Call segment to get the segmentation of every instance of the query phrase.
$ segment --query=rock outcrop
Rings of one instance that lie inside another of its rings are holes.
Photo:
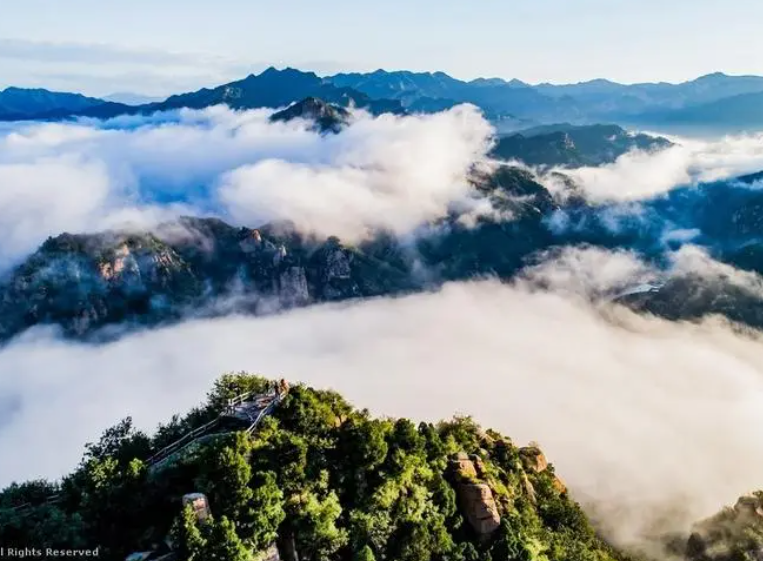
[[[538,474],[546,472],[549,468],[549,462],[537,443],[530,443],[530,445],[519,449],[519,453],[522,464],[526,471]],[[566,485],[559,477],[554,474],[553,479],[553,487],[560,493],[566,493],[567,489]],[[534,490],[527,492],[533,501],[535,495]],[[525,489],[529,486],[532,490],[532,486],[525,476],[526,482]]]
[[[305,268],[301,266],[291,266],[281,273],[279,279],[279,297],[284,306],[289,307],[294,307],[307,305],[310,301],[310,297]]]
[[[263,313],[308,305],[313,302],[333,301],[392,292],[412,287],[412,279],[378,260],[361,262],[362,271],[355,266],[354,256],[359,250],[346,248],[336,237],[324,242],[302,237],[287,227],[264,229],[235,228],[215,219],[182,218],[176,223],[161,225],[153,232],[110,232],[87,235],[64,234],[47,240],[40,249],[0,282],[0,342],[34,325],[53,324],[61,326],[66,334],[75,337],[87,337],[105,327],[116,324],[151,325],[175,320],[186,315],[220,315],[229,311]],[[373,278],[361,288],[360,278]]]
[[[536,473],[543,473],[548,467],[548,462],[545,456],[536,443],[531,443],[529,446],[520,448],[519,452],[523,465],[526,470],[530,470]]]
[[[347,110],[337,105],[333,105],[315,97],[308,97],[279,112],[273,114],[270,118],[271,121],[278,122],[278,121],[287,122],[296,119],[304,119],[313,122],[314,129],[322,133],[338,133],[349,123],[351,114]]]
[[[479,479],[485,475],[481,459],[475,456],[470,457],[464,453],[458,453],[450,461],[451,477],[454,483],[461,511],[473,530],[481,537],[487,537],[500,527],[501,518],[490,486]]]
[[[501,519],[497,509],[491,488],[487,484],[481,483],[463,483],[458,485],[457,490],[458,497],[465,516],[474,530],[481,536],[487,536],[499,528]]]

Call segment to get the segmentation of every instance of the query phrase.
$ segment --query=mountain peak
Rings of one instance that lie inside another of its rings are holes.
[[[344,108],[328,103],[321,99],[311,96],[293,104],[286,109],[273,114],[270,118],[271,121],[287,122],[297,118],[313,121],[316,129],[323,133],[328,132],[338,133],[344,125],[348,123],[351,114]]]
[[[709,79],[719,79],[726,78],[730,77],[730,76],[722,72],[714,72],[702,76],[696,79],[698,80]]]
[[[503,81],[510,86],[515,87],[531,87],[527,83],[515,78],[513,78],[507,82]],[[498,79],[493,79],[496,80],[500,80]]]

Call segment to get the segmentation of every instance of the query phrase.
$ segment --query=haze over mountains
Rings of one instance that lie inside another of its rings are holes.
[[[763,298],[747,274],[763,273],[763,257],[756,232],[761,216],[756,174],[737,178],[731,171],[719,181],[700,177],[694,185],[646,183],[646,193],[607,186],[604,195],[586,175],[601,174],[639,158],[674,158],[686,149],[662,137],[631,133],[615,125],[547,125],[500,138],[490,146],[490,129],[478,113],[456,109],[432,116],[381,118],[359,115],[311,96],[282,111],[239,117],[229,109],[218,117],[190,116],[190,124],[211,130],[210,142],[234,134],[228,152],[249,135],[295,133],[315,144],[292,170],[267,157],[199,190],[194,172],[168,191],[167,180],[177,181],[174,170],[136,169],[140,183],[156,186],[141,196],[154,205],[181,201],[194,216],[175,216],[160,223],[150,217],[148,227],[131,225],[90,234],[50,232],[51,237],[18,265],[9,268],[0,286],[0,340],[8,340],[34,326],[55,325],[74,338],[108,337],[124,329],[173,323],[192,317],[247,313],[258,315],[323,302],[403,294],[433,289],[447,282],[494,276],[509,281],[537,279],[533,266],[565,257],[570,247],[592,256],[598,251],[626,251],[640,273],[585,294],[596,301],[615,298],[629,306],[674,319],[699,319],[716,314],[760,329],[763,318],[756,310]],[[100,144],[80,146],[78,136],[117,140],[131,147],[144,136],[178,134],[183,147],[183,117],[161,117],[158,126],[133,130],[133,122],[105,121],[103,130],[66,125],[56,135],[75,135],[52,152],[98,153]],[[444,138],[435,153],[423,152],[435,168],[420,178],[420,160],[414,156],[401,171],[398,160],[381,150],[372,128],[386,122],[392,142],[401,146],[398,158],[411,157],[439,127],[459,122],[458,135]],[[147,156],[106,148],[116,169]],[[338,176],[322,176],[327,156],[314,156],[327,148],[336,152]],[[733,282],[721,281],[725,265],[749,271]],[[201,105],[219,93],[209,90],[181,99]],[[410,145],[402,138],[414,125],[429,133]],[[430,182],[421,196],[409,193],[409,181]],[[763,163],[754,157],[737,172]],[[655,290],[634,290],[645,282]],[[193,148],[188,146],[176,154],[181,158]],[[355,137],[366,128],[369,139]],[[305,186],[288,191],[294,181]],[[359,161],[346,160],[354,150]],[[460,145],[464,153],[447,153]],[[195,141],[206,150],[203,137]],[[159,161],[173,161],[169,153]]]
[[[339,74],[325,77],[293,69],[278,70],[270,68],[258,75],[251,75],[242,80],[199,91],[174,95],[163,101],[140,103],[141,99],[131,96],[99,101],[45,91],[45,104],[41,100],[44,91],[10,89],[0,94],[0,120],[66,118],[80,116],[106,118],[124,114],[143,114],[186,107],[199,109],[223,102],[236,109],[271,108],[282,107],[308,97],[317,97],[332,103],[368,108],[374,113],[435,112],[463,103],[474,103],[504,132],[541,124],[568,122],[576,124],[607,122],[669,130],[704,132],[755,130],[763,126],[763,76],[733,76],[717,73],[679,84],[655,83],[624,85],[601,79],[569,85],[542,84],[532,85],[519,81],[496,78],[461,81],[441,72],[419,73],[405,71]]]
[[[144,429],[193,405],[218,371],[251,367],[338,389],[381,414],[438,419],[463,410],[525,441],[540,438],[567,483],[546,497],[562,511],[520,498],[532,495],[515,469],[516,481],[493,480],[508,521],[517,507],[546,524],[568,511],[576,515],[546,536],[583,521],[568,502],[566,484],[610,544],[662,561],[674,554],[692,561],[732,561],[760,550],[761,496],[741,499],[686,548],[693,524],[761,486],[763,363],[760,347],[763,327],[763,135],[756,133],[755,99],[763,90],[760,78],[710,75],[688,83],[621,85],[603,81],[561,86],[489,79],[461,82],[441,73],[378,72],[320,77],[312,73],[270,69],[255,77],[139,105],[48,92],[10,89],[0,94],[0,209],[0,451],[25,448],[0,465],[0,482],[68,474],[78,460],[82,443],[128,414]],[[64,513],[76,525],[80,493],[61,512],[37,492],[35,518],[24,519],[13,509],[24,495],[15,487],[0,495],[0,531],[41,533]],[[741,124],[747,134],[700,140],[642,132],[649,119],[726,132]],[[571,561],[566,551],[540,539],[540,559]],[[160,493],[157,523],[164,530],[175,504]],[[118,550],[152,542],[142,531]],[[343,420],[330,417],[328,433],[342,432]],[[300,421],[293,443],[311,432]],[[429,469],[435,474],[445,456],[437,455]],[[100,499],[89,523],[102,519]],[[356,524],[337,515],[341,529]],[[315,485],[329,484],[316,470]],[[312,533],[300,545],[309,553]]]

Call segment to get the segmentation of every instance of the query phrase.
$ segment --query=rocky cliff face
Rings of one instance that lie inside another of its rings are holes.
[[[451,475],[457,494],[460,509],[474,531],[482,538],[486,538],[500,527],[501,518],[490,486],[481,480],[485,475],[481,460],[478,455],[470,456],[462,452],[453,457],[450,462]]]
[[[69,336],[84,336],[106,326],[121,324],[154,324],[172,320],[187,314],[215,314],[226,309],[226,299],[235,302],[236,311],[259,313],[306,305],[314,302],[374,295],[373,287],[362,288],[357,278],[362,274],[372,274],[382,280],[388,275],[383,271],[362,272],[352,263],[359,250],[345,247],[336,238],[325,242],[309,240],[292,233],[234,228],[218,220],[185,218],[176,223],[164,225],[154,233],[117,232],[100,235],[64,235],[50,239],[0,286],[0,338],[7,338],[30,326],[44,324],[59,324]]]
[[[753,272],[763,273],[763,250],[754,227],[759,217],[753,209],[762,207],[756,190],[717,186],[693,188],[643,203],[643,214],[656,218],[653,225],[638,219],[612,229],[607,224],[608,209],[588,204],[571,178],[556,172],[551,179],[559,186],[552,193],[531,172],[506,165],[472,171],[473,196],[491,210],[483,214],[462,208],[423,228],[415,240],[402,241],[382,231],[369,240],[351,248],[335,238],[317,240],[300,234],[292,224],[265,225],[259,229],[237,228],[216,219],[184,218],[149,232],[109,232],[93,235],[62,235],[50,240],[0,282],[0,342],[34,325],[59,324],[70,336],[85,337],[107,327],[168,323],[189,315],[218,315],[231,312],[260,314],[321,302],[403,293],[437,286],[443,282],[491,276],[512,280],[540,255],[551,255],[559,247],[585,245],[639,251],[646,260],[666,262],[664,227],[701,230],[712,257]],[[698,319],[713,313],[756,327],[763,327],[763,298],[758,281],[738,282],[722,276],[712,280],[690,273],[672,274],[655,291],[621,294],[616,298],[622,304],[671,319]],[[557,227],[559,216],[574,226]]]
[[[322,241],[301,235],[289,224],[271,225],[256,229],[234,227],[216,219],[185,218],[158,227],[154,232],[110,232],[92,235],[65,234],[48,240],[0,285],[0,340],[10,337],[29,327],[42,324],[60,325],[69,336],[86,336],[104,327],[129,324],[149,325],[176,320],[187,315],[221,314],[228,311],[263,313],[325,301],[335,301],[418,290],[431,283],[483,274],[509,275],[521,267],[523,257],[546,243],[547,233],[541,223],[544,213],[554,206],[553,198],[527,172],[505,167],[491,174],[475,175],[475,193],[495,200],[496,206],[512,216],[510,224],[500,217],[483,217],[478,228],[462,224],[456,215],[432,226],[448,234],[423,239],[418,247],[404,247],[398,240],[381,232],[370,241],[351,248],[335,237]]]

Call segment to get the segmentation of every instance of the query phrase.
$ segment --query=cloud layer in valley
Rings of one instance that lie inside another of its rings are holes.
[[[139,333],[100,347],[65,343],[48,331],[30,332],[0,352],[0,393],[6,403],[0,423],[0,449],[3,453],[0,482],[44,476],[55,477],[76,465],[84,442],[95,440],[103,429],[130,414],[144,430],[200,402],[214,377],[223,371],[243,369],[337,389],[361,407],[369,407],[376,413],[434,420],[462,412],[513,437],[519,444],[537,439],[579,499],[602,516],[604,529],[622,543],[641,541],[662,514],[660,531],[681,529],[763,483],[759,468],[763,458],[763,349],[760,335],[741,335],[716,319],[696,326],[637,316],[620,307],[591,306],[589,297],[654,273],[628,253],[571,250],[528,273],[525,279],[543,280],[553,291],[539,290],[527,280],[509,286],[492,281],[445,285],[441,292],[343,305],[320,306],[269,318],[235,318],[189,322],[173,328]],[[706,270],[712,262],[688,250],[674,261],[678,272]],[[747,283],[751,279],[726,268],[721,272]]]
[[[356,241],[375,228],[385,228],[402,235],[424,222],[444,215],[452,203],[473,205],[477,213],[491,210],[473,199],[466,178],[468,171],[488,150],[493,130],[473,106],[461,106],[440,114],[408,117],[356,115],[354,123],[339,135],[319,135],[304,122],[270,123],[268,110],[237,112],[221,107],[118,118],[106,121],[84,120],[74,123],[5,124],[0,129],[0,204],[5,218],[0,223],[0,269],[6,269],[38,246],[47,236],[67,232],[93,231],[129,223],[147,225],[182,214],[211,215],[252,227],[274,220],[290,220],[306,231]],[[655,154],[635,152],[622,157],[614,165],[566,172],[579,182],[585,195],[594,202],[615,201],[606,211],[614,225],[638,215],[639,201],[684,184],[730,176],[763,168],[763,138],[748,136],[705,142],[676,139],[681,145]]]
[[[339,135],[319,135],[306,122],[270,123],[270,111],[234,112],[220,106],[202,111],[182,111],[145,117],[126,117],[104,122],[84,121],[74,124],[36,124],[6,127],[0,135],[0,208],[4,208],[0,229],[0,264],[6,265],[33,250],[45,237],[67,231],[93,231],[127,222],[150,223],[182,213],[217,215],[253,227],[272,220],[293,220],[300,228],[322,235],[337,234],[350,241],[364,237],[369,228],[385,228],[401,234],[426,221],[443,215],[451,203],[471,197],[466,178],[470,165],[487,151],[492,129],[474,107],[464,106],[437,115],[408,117],[357,115],[354,123]]]
[[[561,170],[581,185],[587,197],[593,202],[624,201],[636,201],[660,195],[678,186],[725,179],[763,169],[763,134],[748,134],[739,136],[730,136],[711,141],[694,140],[685,138],[670,138],[676,145],[668,149],[652,153],[640,151],[634,151],[619,158],[615,163],[599,167],[591,167],[570,171]]]

